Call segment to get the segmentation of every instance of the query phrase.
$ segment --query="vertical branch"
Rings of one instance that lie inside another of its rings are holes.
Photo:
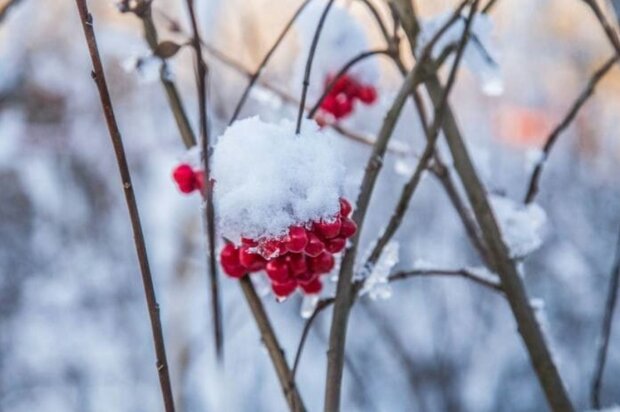
[[[75,0],[78,9],[93,67],[92,76],[96,84],[110,137],[114,150],[124,190],[125,198],[129,214],[146,298],[153,337],[157,362],[157,367],[164,404],[166,412],[175,412],[174,404],[167,361],[162,326],[159,315],[159,306],[157,302],[138,210],[120,131],[118,127],[109,93],[93,27],[93,20],[85,0]]]
[[[203,195],[206,205],[205,213],[208,247],[208,261],[211,286],[211,294],[213,310],[214,338],[217,358],[221,362],[223,358],[223,338],[220,300],[215,249],[215,219],[212,187],[211,183],[209,157],[209,136],[207,112],[207,69],[202,57],[202,51],[200,35],[196,19],[193,0],[186,0],[193,32],[192,41],[196,56],[196,77],[198,92],[200,131],[202,151],[202,159],[204,167],[204,180]]]
[[[620,284],[620,234],[619,234],[616,246],[615,256],[610,276],[608,292],[598,345],[597,350],[595,371],[594,372],[591,385],[591,407],[597,410],[601,408],[601,403],[600,399],[601,395],[603,375],[606,362],[614,313],[617,303],[618,291]]]
[[[258,327],[263,341],[274,366],[284,394],[291,411],[305,411],[305,407],[294,381],[293,375],[287,363],[280,345],[263,306],[260,298],[257,294],[250,278],[246,275],[239,281],[243,292],[249,305]]]
[[[305,105],[311,72],[312,64],[322,29],[330,9],[335,1],[333,0],[329,0],[323,11],[314,34],[314,36],[310,48],[308,57],[306,62],[303,82],[302,87],[302,92],[297,119],[296,134],[300,134],[303,114],[305,110]]]
[[[299,16],[311,0],[305,0],[299,7],[286,25],[274,43],[249,79],[248,85],[245,88],[229,122],[230,126],[239,116],[241,110],[247,99],[251,90],[255,84],[265,67],[275,51],[279,46],[290,29]]]

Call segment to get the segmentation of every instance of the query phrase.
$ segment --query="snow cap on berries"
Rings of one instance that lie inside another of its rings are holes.
[[[265,123],[256,116],[236,122],[225,131],[214,147],[212,175],[214,180],[214,195],[219,226],[223,236],[236,242],[241,238],[279,237],[288,233],[289,227],[334,217],[340,209],[339,201],[344,183],[344,167],[337,154],[335,142],[329,135],[321,132],[314,122],[304,120],[301,134],[296,136],[294,122],[287,120],[276,123]]]

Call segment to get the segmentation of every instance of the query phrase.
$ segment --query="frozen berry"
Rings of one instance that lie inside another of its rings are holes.
[[[288,234],[284,241],[285,246],[289,252],[298,253],[302,252],[306,246],[308,242],[308,237],[306,231],[303,227],[299,226],[294,226],[289,229]]]
[[[307,255],[312,257],[316,257],[324,251],[325,247],[324,243],[319,239],[317,235],[311,232],[308,232],[308,242],[304,250]]]
[[[322,236],[323,238],[328,239],[336,237],[340,233],[341,225],[341,221],[338,217],[330,221],[328,220],[322,220],[314,223],[313,227],[316,233]]]
[[[231,243],[227,243],[223,248],[220,253],[220,261],[223,269],[226,274],[232,277],[237,278],[243,277],[246,274],[247,270],[246,268],[242,266],[239,260],[239,250]]]
[[[349,217],[350,214],[352,210],[352,207],[350,203],[344,198],[340,198],[339,200],[340,204],[340,213],[342,217]]]
[[[268,276],[273,282],[278,283],[284,283],[290,281],[289,270],[287,263],[284,259],[275,259],[267,262],[265,269]]]
[[[179,190],[183,193],[190,193],[196,189],[196,178],[193,169],[187,164],[181,164],[174,169],[173,174],[173,178],[177,184]]]
[[[309,259],[310,268],[313,272],[321,274],[330,272],[333,268],[335,264],[334,258],[332,254],[328,252],[324,252],[319,255],[315,257]]]
[[[259,247],[258,245],[259,253],[266,259],[272,259],[277,257],[285,253],[286,253],[286,248],[283,242],[277,239],[268,239],[263,241],[259,242]]]
[[[285,298],[292,294],[295,290],[297,286],[297,282],[295,280],[291,280],[284,283],[272,283],[272,289],[275,295],[280,298]]]
[[[246,246],[242,246],[239,250],[239,263],[250,271],[254,272],[263,269],[265,266],[266,262],[264,258],[258,254],[250,251],[250,247]]]
[[[292,253],[287,255],[286,256],[286,260],[288,267],[290,271],[293,276],[297,276],[306,272],[308,268],[305,255],[301,253]]]
[[[357,225],[356,224],[352,219],[348,218],[343,218],[342,221],[341,227],[340,231],[339,236],[346,238],[348,238],[352,236],[356,233],[357,229]]]
[[[346,239],[341,237],[334,237],[336,238],[328,239],[325,244],[326,250],[330,253],[334,254],[339,252],[343,250],[345,248],[346,244]]]
[[[241,243],[242,245],[252,247],[256,247],[258,244],[258,242],[253,239],[247,238],[241,238]]]
[[[372,104],[376,101],[377,97],[377,93],[375,88],[372,86],[364,86],[359,89],[357,96],[364,104]]]
[[[311,282],[304,284],[300,284],[300,286],[306,295],[307,294],[319,294],[322,289],[322,283],[319,278],[314,278]]]

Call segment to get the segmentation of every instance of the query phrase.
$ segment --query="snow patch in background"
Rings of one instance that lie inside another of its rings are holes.
[[[262,122],[257,116],[237,122],[227,129],[214,147],[212,176],[215,181],[214,194],[217,219],[222,235],[230,240],[237,241],[242,237],[257,239],[264,236],[277,237],[285,234],[291,225],[297,225],[334,216],[339,210],[339,198],[342,194],[345,175],[344,167],[336,151],[336,144],[329,135],[321,132],[314,122],[304,121],[301,135],[295,135],[295,124],[289,120],[273,123]]]
[[[378,261],[370,268],[366,269],[363,277],[365,278],[364,284],[360,292],[360,296],[365,295],[367,292],[372,300],[381,299],[389,299],[392,295],[392,289],[388,279],[392,270],[399,260],[399,243],[391,240],[385,247]]]

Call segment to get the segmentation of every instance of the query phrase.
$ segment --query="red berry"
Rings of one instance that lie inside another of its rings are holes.
[[[319,278],[314,278],[311,282],[304,284],[300,284],[301,287],[305,294],[319,294],[322,289],[322,283]]]
[[[361,87],[357,95],[360,100],[365,104],[372,104],[376,101],[377,97],[377,93],[375,88],[372,86],[364,86],[362,87]]]
[[[286,256],[286,261],[288,265],[289,270],[293,276],[297,276],[302,274],[306,272],[308,268],[305,254],[299,253],[291,253]]]
[[[242,277],[247,273],[247,269],[242,266],[239,260],[239,249],[236,248],[234,244],[228,242],[223,248],[220,253],[220,262],[225,273],[231,277],[236,278]]]
[[[294,226],[289,229],[288,236],[284,239],[284,243],[286,247],[289,252],[298,253],[302,252],[306,246],[308,242],[308,237],[304,228],[300,226]]]
[[[180,191],[184,193],[190,193],[196,189],[196,180],[194,172],[191,167],[187,164],[181,164],[174,169],[173,174],[173,178],[177,184]]]
[[[261,270],[265,267],[266,262],[264,258],[258,254],[250,251],[250,247],[246,246],[242,246],[239,250],[239,260],[240,264],[249,270],[253,272]]]
[[[357,225],[356,224],[352,219],[348,218],[343,218],[345,219],[342,219],[341,229],[339,235],[340,236],[346,238],[348,238],[352,236],[356,233],[357,229]]]
[[[335,82],[333,87],[331,90],[330,94],[332,94],[337,95],[337,94],[345,92],[349,86],[351,82],[351,78],[348,75],[344,74],[339,77]],[[329,84],[330,82],[331,84],[331,78],[330,80]]]
[[[289,275],[289,269],[287,263],[284,259],[278,258],[280,259],[276,259],[268,261],[265,267],[265,270],[269,278],[275,283],[279,283],[279,284],[288,282],[291,279]]]
[[[288,297],[290,295],[294,292],[297,286],[297,282],[295,280],[291,280],[284,283],[272,283],[272,290],[277,297],[282,298]]]
[[[339,200],[340,204],[340,213],[342,217],[348,217],[352,211],[352,207],[350,203],[344,198],[340,198]]]
[[[258,252],[266,259],[272,259],[277,257],[285,253],[286,253],[286,248],[283,242],[277,239],[267,239],[265,240],[259,241]]]
[[[241,238],[241,244],[245,246],[254,247],[258,246],[258,242],[253,239],[249,238]]]
[[[307,232],[308,236],[308,242],[304,250],[308,256],[315,257],[319,255],[324,251],[325,247],[324,243],[319,239],[317,235],[311,232]]]
[[[353,105],[352,101],[344,94],[337,95],[334,111],[334,116],[339,119],[348,116],[353,110]]]
[[[333,268],[335,264],[335,260],[332,254],[328,252],[324,252],[319,255],[315,257],[309,259],[309,263],[310,267],[313,272],[321,274],[330,272]]]
[[[314,231],[323,237],[323,238],[328,239],[336,237],[339,233],[341,228],[341,221],[337,216],[334,220],[330,221],[322,220],[314,223],[313,226]]]
[[[326,96],[321,104],[321,109],[335,116],[337,103],[335,96],[329,95],[327,96]]]
[[[300,285],[303,285],[311,282],[319,277],[319,274],[309,271],[304,272],[304,273],[297,275],[296,279]]]
[[[201,193],[204,189],[204,172],[201,170],[198,170],[194,171],[194,177],[195,185],[196,189],[200,191]]]
[[[346,244],[346,239],[341,237],[337,237],[327,240],[327,241],[325,245],[328,252],[333,254],[337,253],[341,251],[345,248]]]

